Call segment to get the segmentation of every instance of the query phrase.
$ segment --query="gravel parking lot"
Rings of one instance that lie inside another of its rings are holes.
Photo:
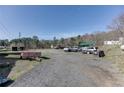
[[[83,54],[81,53],[77,53],[65,52],[61,50],[56,50],[52,49],[50,50],[43,50],[42,53],[46,55],[51,58],[47,60],[43,60],[42,64],[39,65],[34,68],[30,71],[19,78],[12,84],[9,86],[14,87],[89,87],[114,86],[123,86],[123,76],[119,73],[117,69],[111,62],[107,62],[107,61],[101,58],[95,57],[97,56]]]

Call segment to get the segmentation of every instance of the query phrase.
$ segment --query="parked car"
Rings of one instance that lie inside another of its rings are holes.
[[[7,78],[3,76],[0,76],[0,85],[1,85],[8,82],[10,79]]]
[[[59,46],[55,46],[54,49],[64,49],[64,46],[58,45]]]
[[[55,46],[54,49],[59,49],[59,47]]]
[[[79,47],[78,50],[80,52],[82,52],[82,48]]]
[[[74,46],[70,48],[70,52],[78,52],[78,48],[79,50],[78,46]]]
[[[121,45],[120,49],[121,47],[121,51],[122,49],[124,52],[124,45]]]
[[[85,47],[83,48],[82,49],[82,53],[85,54],[92,54],[97,53],[97,49],[99,48],[95,47]]]
[[[98,55],[99,51],[97,50],[96,49],[93,53],[94,55]]]
[[[78,52],[79,50],[78,46],[74,46],[72,47],[67,47],[63,49],[65,52]]]
[[[67,47],[63,49],[65,52],[69,52],[69,47],[68,49]]]

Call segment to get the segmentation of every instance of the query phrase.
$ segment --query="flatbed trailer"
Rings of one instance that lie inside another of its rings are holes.
[[[32,60],[33,59],[41,61],[41,52],[35,52],[27,51],[23,51],[25,52],[21,52],[20,58],[23,59],[28,59]]]
[[[19,55],[21,59],[26,59],[35,60],[33,59],[37,60],[36,59],[40,61],[41,61],[41,52],[29,51],[10,51],[6,52],[0,52],[0,56],[4,56],[13,55]]]

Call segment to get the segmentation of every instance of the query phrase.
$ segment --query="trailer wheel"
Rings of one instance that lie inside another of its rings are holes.
[[[20,59],[22,59],[22,56],[20,56]]]
[[[39,61],[40,61],[41,63],[42,59],[41,57]]]
[[[32,58],[29,58],[30,61],[32,61]]]

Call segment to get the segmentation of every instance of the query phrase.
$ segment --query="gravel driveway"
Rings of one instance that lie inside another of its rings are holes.
[[[113,86],[123,86],[123,82],[122,77],[117,70],[112,64],[111,62],[108,62],[100,58],[98,58],[92,55],[86,55],[79,53],[68,53],[64,52],[61,50],[44,50],[41,52],[45,53],[47,52],[49,57],[52,58],[48,60],[44,60],[41,64],[36,67],[29,72],[25,74],[21,77],[19,78],[11,85],[9,86],[16,87],[88,87]]]

